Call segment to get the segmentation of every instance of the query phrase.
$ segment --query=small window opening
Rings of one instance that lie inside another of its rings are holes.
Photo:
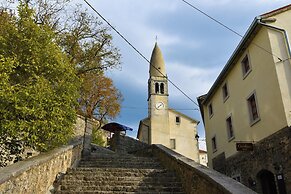
[[[215,135],[212,139],[212,146],[213,152],[217,151],[217,147],[216,138]]]
[[[160,89],[161,91],[160,90],[161,94],[164,94],[164,83],[161,83],[160,85]]]
[[[159,93],[159,83],[155,83],[155,93]]]
[[[170,139],[170,148],[172,149],[176,149],[176,144],[175,139]]]
[[[176,116],[176,124],[180,124],[180,117],[178,116]]]

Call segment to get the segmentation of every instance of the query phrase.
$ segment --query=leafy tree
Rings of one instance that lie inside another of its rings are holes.
[[[120,104],[122,97],[120,93],[113,85],[109,78],[106,78],[101,74],[108,69],[117,68],[120,66],[120,54],[118,49],[112,44],[112,37],[109,33],[109,28],[103,25],[99,19],[89,14],[87,10],[82,8],[82,6],[70,7],[70,0],[31,0],[30,2],[35,9],[37,14],[36,20],[40,23],[44,23],[48,25],[54,30],[57,35],[57,42],[62,48],[70,60],[70,62],[76,70],[78,76],[82,78],[80,106],[79,110],[84,109],[84,105],[88,111],[83,111],[85,114],[85,118],[92,118],[93,113],[95,118],[100,121],[100,125],[103,120],[115,118],[120,111]],[[98,95],[99,99],[103,98],[102,102],[98,102],[95,106],[92,102],[96,101],[95,95],[92,95],[92,91],[98,92],[98,87],[103,88],[109,87],[106,89],[115,91],[111,93],[105,92]],[[84,99],[86,99],[87,106],[84,103]],[[103,80],[106,83],[102,84]]]
[[[109,78],[101,74],[97,76],[95,74],[91,74],[87,73],[83,78],[83,83],[81,89],[81,96],[79,100],[80,107],[79,112],[87,118],[93,118],[97,120],[99,124],[97,127],[98,130],[101,127],[102,123],[107,121],[107,120],[115,118],[119,114],[121,106],[121,102],[123,99],[121,94],[117,88],[113,85],[113,81]]]
[[[105,137],[106,139],[106,133],[105,135],[104,131],[100,130],[96,127],[94,129],[93,127],[92,138],[92,143],[97,144],[95,145],[104,146],[102,147],[106,146],[106,142]]]
[[[76,68],[78,75],[83,74],[88,72],[97,74],[101,71],[114,68],[120,68],[120,54],[118,49],[112,44],[112,37],[109,33],[109,28],[103,25],[101,21],[90,13],[80,5],[72,5],[72,0],[27,0],[36,13],[34,19],[37,24],[44,24],[50,27],[56,35],[56,41],[62,48],[70,59],[70,63]],[[16,2],[16,0],[5,0],[8,1]]]
[[[16,16],[5,11],[0,11],[0,113],[0,137],[8,136],[13,139],[21,140],[25,145],[36,149],[42,151],[50,149],[67,142],[71,135],[76,116],[75,108],[78,96],[79,80],[74,69],[70,64],[68,59],[56,42],[55,32],[48,25],[35,23],[33,10],[29,8],[28,4],[20,1],[18,8],[18,15]]]
[[[57,35],[57,39],[58,43],[63,49],[69,58],[72,65],[76,68],[78,75],[83,74],[88,72],[97,74],[102,71],[112,68],[118,68],[120,64],[120,54],[118,49],[112,44],[112,37],[109,33],[110,29],[102,24],[98,17],[95,17],[80,5],[72,6],[71,4],[71,0],[29,0],[30,4],[33,6],[37,13],[36,18],[37,22],[47,24],[54,30]]]
[[[121,94],[113,85],[111,80],[102,76],[107,69],[120,67],[120,57],[119,50],[112,44],[112,37],[109,33],[109,29],[102,24],[98,18],[92,16],[80,6],[74,7],[70,5],[71,0],[25,0],[20,0],[18,17],[2,11],[0,18],[0,81],[3,86],[0,90],[0,107],[6,107],[0,110],[0,135],[7,134],[15,139],[40,150],[47,150],[66,142],[72,132],[71,127],[75,118],[74,109],[78,88],[78,80],[81,80],[81,94],[79,111],[87,114],[90,107],[86,107],[85,99],[94,103],[89,98],[92,93],[91,89],[104,100],[91,107],[91,113],[85,117],[95,117],[101,121],[116,117],[120,110]],[[99,87],[107,87],[108,92],[100,93]],[[105,79],[106,85],[101,84]]]

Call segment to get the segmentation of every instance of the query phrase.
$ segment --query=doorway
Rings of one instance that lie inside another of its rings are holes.
[[[277,194],[277,191],[275,181],[274,174],[271,172],[267,170],[261,170],[257,175],[258,178],[260,182],[261,188],[261,190],[263,194]]]

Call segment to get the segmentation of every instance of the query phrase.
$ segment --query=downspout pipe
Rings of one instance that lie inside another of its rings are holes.
[[[291,51],[290,44],[289,40],[288,35],[285,29],[280,28],[267,24],[262,22],[262,18],[261,17],[257,17],[257,20],[259,24],[268,28],[270,28],[274,30],[279,31],[284,35],[287,46],[288,53],[289,55],[289,60],[291,56]],[[283,61],[286,60],[288,59],[283,59]]]

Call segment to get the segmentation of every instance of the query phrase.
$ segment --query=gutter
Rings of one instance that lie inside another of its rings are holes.
[[[263,22],[262,21],[263,18],[259,17],[257,17],[258,21],[259,24],[268,28],[270,28],[274,30],[279,31],[284,35],[286,43],[289,56],[290,59],[291,56],[291,51],[290,44],[289,40],[288,35],[285,29],[280,28],[267,24]],[[288,59],[286,59],[281,60],[284,61]]]
[[[259,19],[257,16],[253,21],[251,25],[235,50],[219,75],[210,89],[206,95],[206,96],[203,102],[201,103],[205,104],[209,101],[208,100],[212,95],[223,78],[234,64],[233,64],[239,53],[239,51],[241,51],[243,47],[247,42],[247,41],[251,36],[253,32],[260,23],[259,24]]]
[[[290,44],[286,30],[273,26],[267,24],[262,22],[261,20],[264,19],[260,16],[256,17],[255,18],[245,35],[233,53],[225,66],[210,89],[207,94],[205,98],[202,103],[205,104],[207,103],[209,99],[217,88],[223,78],[228,72],[232,67],[234,65],[233,63],[238,55],[240,50],[242,50],[243,46],[245,45],[247,41],[251,36],[253,32],[256,28],[258,25],[263,26],[282,32],[284,35],[287,47],[289,58],[291,57],[291,49]],[[286,59],[282,60],[278,59],[281,61],[284,61],[288,59]]]

